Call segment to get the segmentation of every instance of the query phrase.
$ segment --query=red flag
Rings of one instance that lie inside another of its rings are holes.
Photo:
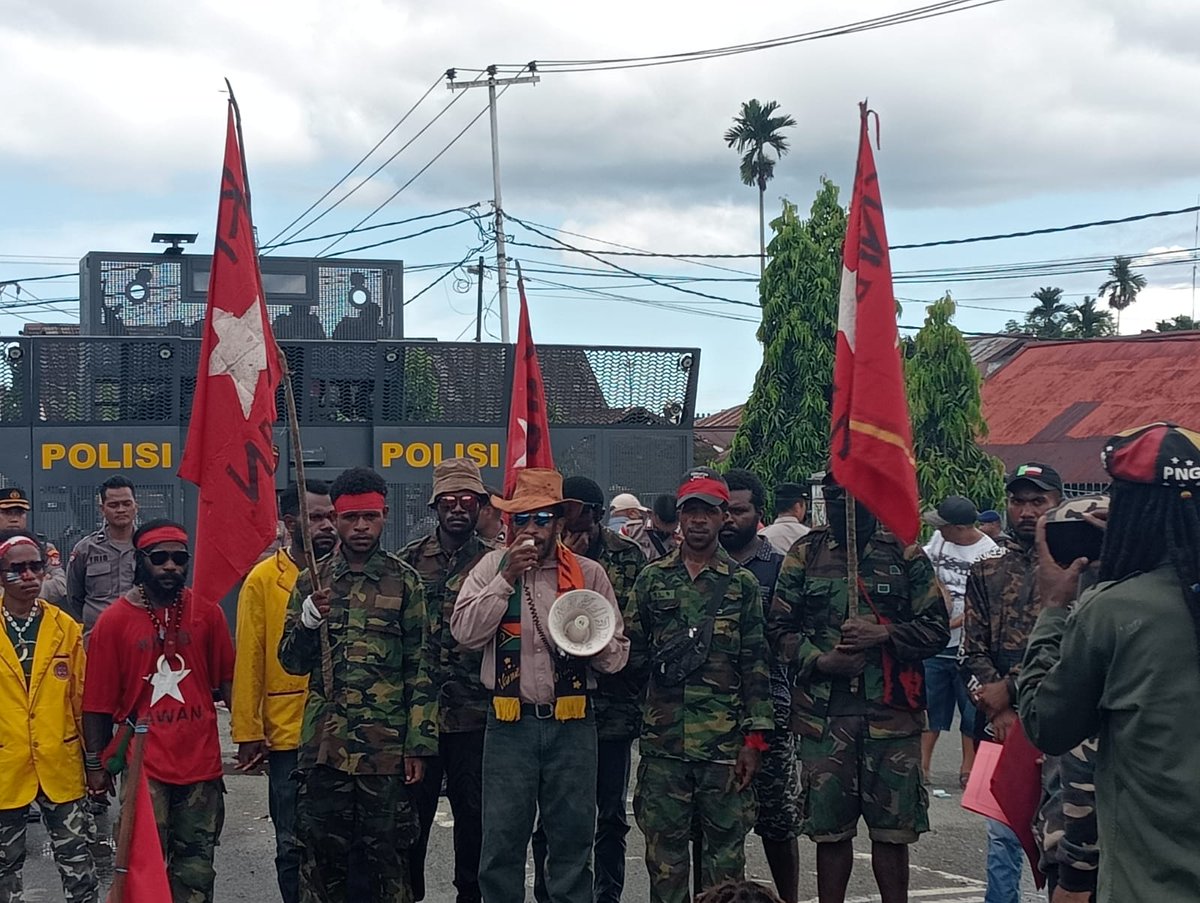
[[[1005,815],[1004,822],[1010,826],[1019,839],[1030,863],[1037,889],[1043,887],[1046,879],[1040,869],[1041,850],[1032,830],[1042,797],[1042,765],[1043,755],[1027,738],[1020,723],[1017,719],[1008,732],[990,786],[991,792]]]
[[[276,418],[275,393],[282,375],[266,310],[254,239],[244,165],[231,100],[217,222],[216,240],[191,418],[179,475],[200,487],[194,547],[193,587],[196,597],[217,603],[249,570],[276,534],[277,515],[273,477],[275,466],[272,429]]]
[[[835,360],[831,441],[832,472],[837,482],[866,506],[884,526],[905,543],[915,542],[919,529],[918,495],[908,406],[899,351],[895,304],[882,206],[876,171],[868,135],[868,111],[864,102],[861,108],[860,139],[856,174],[844,247]]]
[[[145,772],[141,770],[137,782],[132,810],[127,814],[122,814],[122,818],[132,816],[133,824],[129,850],[129,859],[124,884],[121,903],[159,903],[172,899],[165,862],[149,792]]]
[[[518,276],[518,289],[520,300],[520,314],[507,437],[504,493],[509,497],[515,487],[517,470],[528,467],[553,468],[543,379],[531,333],[523,278]]]

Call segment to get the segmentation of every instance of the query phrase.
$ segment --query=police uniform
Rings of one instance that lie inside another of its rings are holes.
[[[306,628],[300,619],[303,600],[312,592],[313,582],[308,570],[301,573],[291,597],[279,653],[280,662],[289,673],[309,676],[309,692],[302,725],[298,765],[302,778],[297,800],[296,831],[304,850],[301,868],[301,900],[310,903],[347,900],[348,865],[353,847],[374,899],[408,903],[412,900],[406,852],[418,837],[420,822],[405,779],[405,757],[437,755],[436,699],[425,652],[429,635],[424,593],[419,575],[396,556],[377,548],[360,571],[352,571],[341,552],[318,564],[321,585],[331,590],[331,611],[327,619],[334,684],[327,687],[322,673],[320,630]]]
[[[865,587],[859,602],[859,617],[871,623],[891,623],[892,629],[888,643],[867,650],[865,670],[855,679],[832,677],[816,670],[817,658],[837,647],[848,612],[847,563],[845,545],[825,527],[815,529],[794,545],[783,563],[769,617],[770,642],[778,660],[797,668],[792,697],[792,728],[799,735],[804,795],[804,832],[816,842],[839,842],[856,836],[859,817],[866,821],[872,841],[895,844],[912,843],[928,828],[928,801],[920,770],[920,735],[926,723],[923,698],[902,702],[886,693],[925,659],[944,648],[949,639],[948,613],[935,584],[932,566],[918,546],[906,547],[887,531],[876,530],[859,557],[859,575]]]
[[[67,568],[67,589],[65,607],[71,615],[83,624],[85,637],[89,635],[101,613],[119,597],[133,587],[136,556],[132,540],[119,542],[108,537],[106,527],[82,538],[72,551]]]

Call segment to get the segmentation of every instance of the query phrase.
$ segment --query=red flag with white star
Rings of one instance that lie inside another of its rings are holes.
[[[536,350],[532,338],[523,279],[518,276],[518,288],[520,303],[520,313],[507,436],[504,494],[509,498],[515,486],[518,470],[528,467],[553,468],[544,385]]]
[[[281,378],[281,367],[266,310],[252,224],[244,163],[231,99],[217,221],[216,238],[192,411],[179,476],[196,484],[200,490],[194,539],[193,592],[198,598],[218,603],[246,574],[276,535],[277,515],[274,481],[273,427],[276,417],[275,393]]]
[[[895,302],[881,198],[868,132],[868,110],[865,103],[860,104],[861,117],[858,161],[844,247],[834,374],[831,444],[832,473],[839,484],[856,497],[887,528],[906,544],[914,543],[919,530],[918,499],[910,420],[899,349]]]

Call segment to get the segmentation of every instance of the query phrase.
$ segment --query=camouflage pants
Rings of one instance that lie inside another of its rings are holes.
[[[639,765],[633,807],[636,820],[645,837],[647,867],[650,880],[650,900],[654,903],[687,903],[691,900],[689,843],[694,819],[698,821],[702,852],[700,884],[702,891],[730,879],[741,880],[745,875],[745,837],[755,822],[756,806],[753,785],[738,793],[733,782],[734,765],[643,756]]]
[[[36,801],[51,843],[55,860],[59,871],[67,903],[98,903],[98,883],[90,846],[94,832],[94,823],[87,810],[85,798],[55,805],[39,791]],[[0,810],[0,903],[19,903],[23,898],[22,868],[26,857],[27,806],[18,809]]]
[[[920,736],[877,739],[869,737],[866,717],[857,715],[829,716],[824,736],[818,739],[802,737],[800,746],[804,803],[804,833],[816,842],[839,842],[856,836],[859,817],[867,823],[870,839],[880,843],[907,844],[915,842],[920,834],[929,830],[927,793],[923,785],[920,767]]]
[[[174,785],[148,779],[147,784],[162,847],[165,856],[173,903],[212,903],[215,874],[213,860],[224,820],[224,784],[222,779],[217,779],[185,785]],[[122,792],[126,789],[129,781],[122,781]]]
[[[413,903],[407,852],[419,835],[419,817],[403,775],[350,775],[326,766],[317,766],[303,772],[297,797],[296,834],[303,848],[300,875],[300,903],[342,903],[352,897],[347,888],[351,859],[365,882],[371,903]]]
[[[758,803],[758,811],[754,831],[766,841],[783,842],[797,838],[802,834],[801,786],[794,735],[788,730],[774,730],[765,735],[770,747],[762,753],[760,769],[755,776],[753,784]]]

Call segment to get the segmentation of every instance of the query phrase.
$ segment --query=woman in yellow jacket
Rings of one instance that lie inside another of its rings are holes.
[[[46,564],[43,546],[29,533],[13,531],[0,533],[0,580],[3,584],[2,612],[6,636],[0,640],[0,901],[22,900],[22,868],[25,858],[26,812],[35,799],[51,841],[67,903],[95,903],[99,900],[97,877],[88,841],[92,823],[85,804],[84,758],[81,737],[84,656],[81,627],[60,609],[39,597]]]

